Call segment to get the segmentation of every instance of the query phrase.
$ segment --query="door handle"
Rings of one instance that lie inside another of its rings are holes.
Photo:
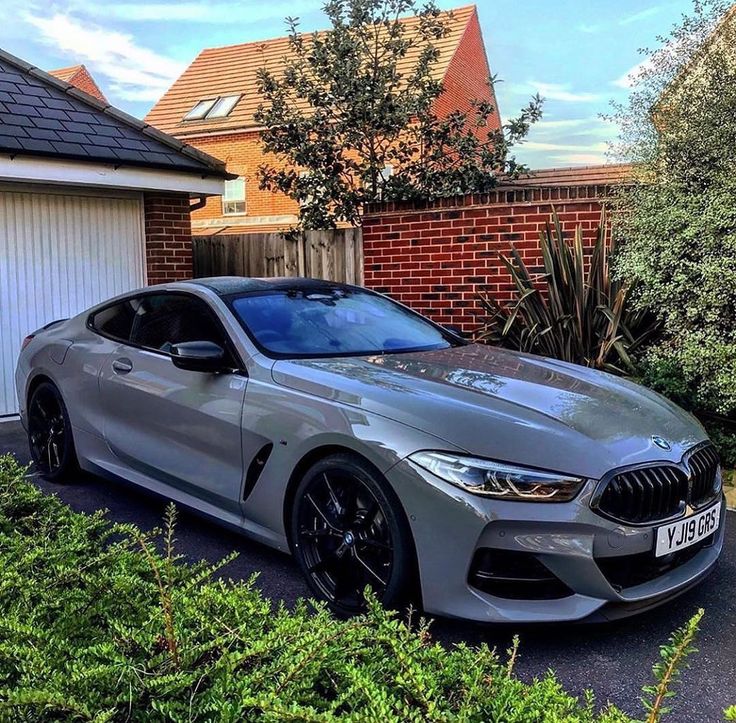
[[[126,374],[132,371],[133,367],[132,363],[129,359],[125,358],[115,359],[112,363],[112,367],[113,371],[119,374]]]

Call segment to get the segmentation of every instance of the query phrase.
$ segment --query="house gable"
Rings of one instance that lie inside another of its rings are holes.
[[[500,115],[493,88],[490,86],[491,74],[477,12],[474,6],[472,12],[465,25],[464,31],[449,62],[443,78],[445,92],[435,101],[435,111],[439,117],[444,117],[455,111],[460,111],[472,117],[473,112],[471,100],[483,100],[491,102],[495,109],[489,124],[491,128],[499,128],[501,124]]]
[[[107,100],[92,76],[84,65],[78,65],[49,71],[49,75],[54,77],[75,87],[102,102],[108,104]]]

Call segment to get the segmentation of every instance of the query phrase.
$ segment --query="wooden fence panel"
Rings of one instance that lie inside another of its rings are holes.
[[[308,231],[295,239],[283,237],[280,233],[262,233],[204,236],[193,236],[194,277],[229,275],[257,277],[310,277],[357,284],[363,283],[363,250],[361,229],[347,229]]]

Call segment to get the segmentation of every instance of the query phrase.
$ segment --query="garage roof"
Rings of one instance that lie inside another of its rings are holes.
[[[0,49],[0,154],[39,156],[109,163],[119,166],[136,166],[197,173],[202,175],[228,178],[224,163],[95,98]]]

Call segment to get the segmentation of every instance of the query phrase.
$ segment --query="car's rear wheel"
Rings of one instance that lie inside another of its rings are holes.
[[[60,481],[77,466],[76,456],[68,414],[60,393],[56,386],[49,382],[42,382],[33,390],[28,405],[28,434],[30,450],[35,467],[42,476],[51,481]]]
[[[293,502],[290,531],[293,551],[312,591],[340,616],[350,616],[365,610],[364,590],[368,585],[385,606],[393,607],[403,603],[413,584],[414,554],[409,530],[396,496],[383,478],[359,457],[348,454],[335,454],[319,461],[307,471],[297,488]]]

